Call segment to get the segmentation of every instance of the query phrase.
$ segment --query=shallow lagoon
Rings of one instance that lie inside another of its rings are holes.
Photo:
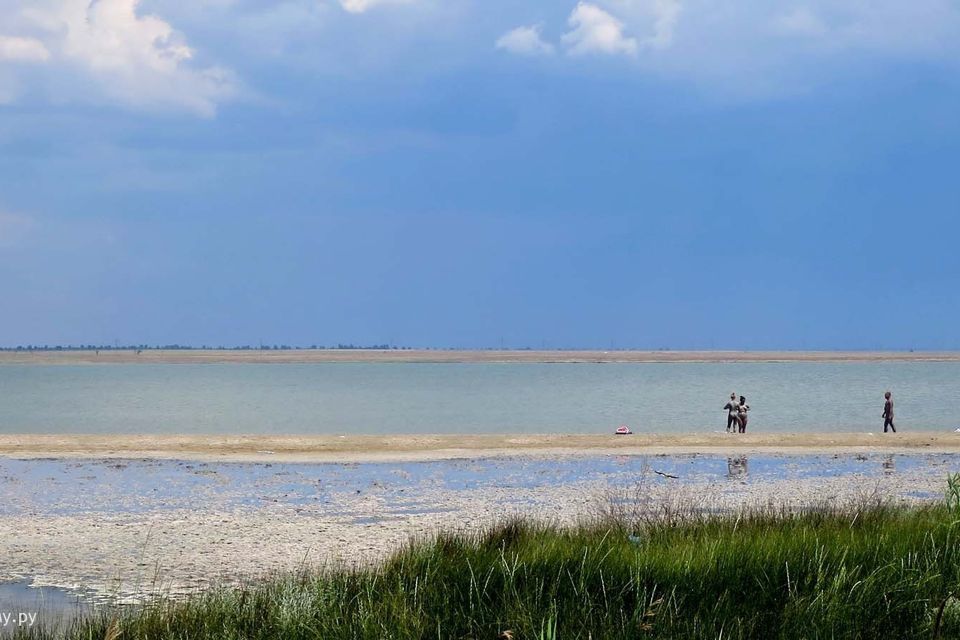
[[[56,515],[138,513],[160,510],[257,508],[270,503],[299,506],[341,505],[354,496],[374,492],[380,502],[382,516],[441,511],[443,506],[422,502],[419,497],[438,492],[537,490],[582,483],[629,487],[656,471],[672,476],[680,483],[735,483],[760,484],[775,481],[856,476],[860,479],[914,473],[943,475],[960,469],[960,454],[849,455],[753,455],[722,456],[694,455],[621,456],[505,457],[417,462],[347,463],[259,463],[144,460],[0,459],[0,481],[5,499],[0,503],[0,518],[28,514]],[[350,515],[331,506],[327,515]],[[914,497],[932,498],[940,495],[924,492]],[[665,482],[666,476],[652,475],[656,481]]]

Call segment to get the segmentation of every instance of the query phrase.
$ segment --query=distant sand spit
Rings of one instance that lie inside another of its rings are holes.
[[[143,363],[166,364],[215,363],[322,363],[345,362],[420,363],[605,363],[632,362],[636,363],[699,362],[809,362],[960,361],[960,352],[860,351],[699,351],[555,350],[438,350],[295,349],[291,350],[145,350],[139,353],[127,350],[105,351],[0,351],[0,364],[74,364]]]
[[[407,461],[526,456],[729,454],[827,454],[866,451],[873,453],[960,453],[960,433],[906,433],[728,434],[723,432],[679,435],[485,435],[305,436],[133,435],[0,435],[0,456],[19,458],[135,458],[249,462],[254,461],[322,462]]]

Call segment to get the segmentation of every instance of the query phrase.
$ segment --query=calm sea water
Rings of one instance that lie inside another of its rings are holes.
[[[746,395],[752,408],[750,431],[875,431],[881,427],[882,392],[891,388],[895,395],[899,429],[949,431],[960,428],[960,363],[893,362],[889,363],[680,363],[658,364],[389,364],[381,363],[198,365],[0,365],[0,433],[257,433],[261,434],[396,433],[607,433],[624,422],[638,431],[664,433],[717,431],[726,425],[722,408],[731,390]]]

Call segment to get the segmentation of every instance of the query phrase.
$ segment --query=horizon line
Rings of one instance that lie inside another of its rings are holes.
[[[621,347],[577,346],[547,347],[521,346],[517,347],[501,346],[462,347],[452,346],[417,346],[386,344],[357,345],[353,344],[321,345],[289,345],[285,344],[241,345],[188,345],[175,344],[128,344],[100,345],[92,344],[38,345],[32,344],[9,346],[0,346],[0,352],[75,352],[98,351],[408,351],[483,352],[638,352],[646,353],[667,352],[722,353],[814,353],[818,352],[839,353],[960,353],[960,348],[908,347],[774,347],[751,348],[731,347]]]

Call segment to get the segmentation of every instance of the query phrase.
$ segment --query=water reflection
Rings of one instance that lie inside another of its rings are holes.
[[[746,456],[739,456],[735,457],[727,457],[727,479],[745,479],[748,474],[748,460]]]
[[[895,460],[894,455],[889,455],[882,463],[882,468],[885,475],[893,474],[896,470],[895,465]]]

